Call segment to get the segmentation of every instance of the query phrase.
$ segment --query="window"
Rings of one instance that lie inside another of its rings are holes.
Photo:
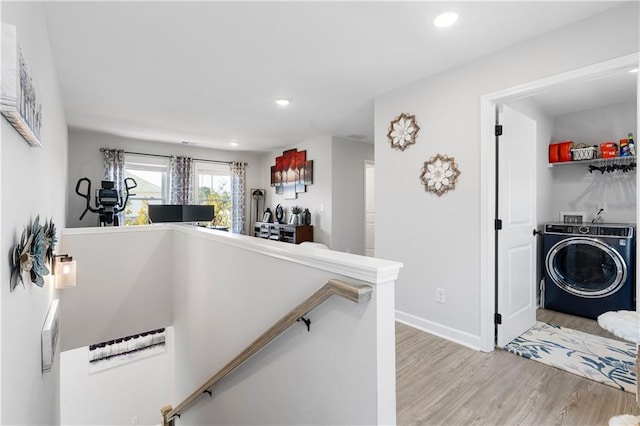
[[[231,187],[230,170],[229,165],[206,162],[194,162],[194,171],[195,175],[194,186],[194,202],[197,204],[214,205],[214,224],[218,226],[231,227]]]
[[[168,199],[168,177],[167,172],[168,162],[167,158],[130,154],[125,154],[125,177],[131,177],[136,181],[137,187],[132,190],[132,194],[125,210],[125,225],[140,225],[148,223],[148,204],[166,204]]]

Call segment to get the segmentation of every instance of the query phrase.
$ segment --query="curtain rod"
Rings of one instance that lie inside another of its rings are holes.
[[[153,154],[136,152],[124,151],[125,154],[129,154],[145,156],[149,156],[163,158],[171,158],[172,156],[171,155]],[[192,160],[197,161],[208,162],[222,164],[229,164],[229,165],[233,163],[232,161],[228,161],[214,160],[204,159],[192,158]],[[100,152],[104,152],[106,148],[100,148]],[[244,166],[249,165],[245,161]]]

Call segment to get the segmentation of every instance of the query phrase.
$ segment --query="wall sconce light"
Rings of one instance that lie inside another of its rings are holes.
[[[52,274],[54,277],[55,289],[61,289],[75,287],[76,285],[76,263],[71,256],[66,254],[62,255],[53,255]]]

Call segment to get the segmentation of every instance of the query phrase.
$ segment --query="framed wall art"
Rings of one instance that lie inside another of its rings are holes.
[[[306,186],[313,183],[313,160],[307,160],[306,151],[297,151],[297,149],[283,151],[283,154],[275,159],[275,165],[271,167],[270,173],[271,179],[271,186],[275,188],[276,194],[282,194],[287,199],[296,199],[298,193],[306,192]]]
[[[40,139],[40,133],[42,121],[42,105],[33,84],[33,80],[17,41],[17,31],[14,25],[2,23],[1,28],[2,34],[0,38],[2,42],[1,51],[2,75],[0,89],[0,112],[4,117],[16,130],[29,145],[36,147],[42,147]]]

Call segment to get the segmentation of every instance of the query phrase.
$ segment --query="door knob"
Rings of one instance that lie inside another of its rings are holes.
[[[537,235],[543,235],[543,232],[538,231],[537,229],[533,229],[533,236],[535,237]]]

